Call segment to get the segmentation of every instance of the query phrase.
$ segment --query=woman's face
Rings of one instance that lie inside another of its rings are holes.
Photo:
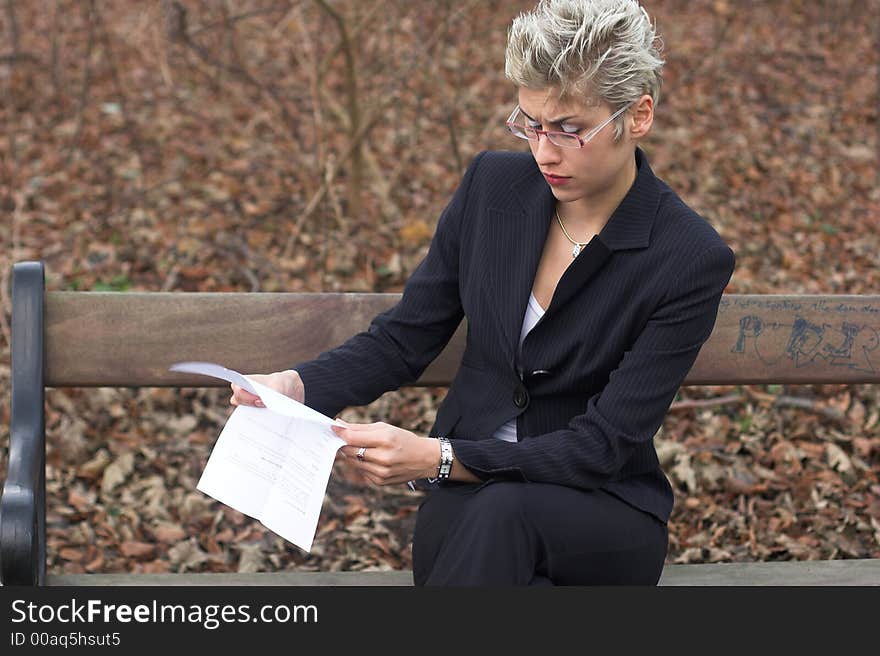
[[[615,121],[606,125],[581,148],[560,147],[554,144],[544,135],[529,140],[529,146],[537,164],[557,199],[562,202],[572,202],[582,200],[587,203],[624,184],[628,188],[631,183],[635,165],[633,156],[635,143],[627,128],[619,141],[614,141]],[[561,103],[554,89],[545,90],[520,88],[518,96],[523,121],[528,125],[548,131],[569,132],[584,136],[611,116],[613,109],[605,104],[590,106],[571,102]],[[629,111],[623,113],[625,129],[632,124]]]

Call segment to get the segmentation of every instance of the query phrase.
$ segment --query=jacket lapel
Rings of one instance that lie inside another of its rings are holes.
[[[652,228],[659,205],[659,186],[642,150],[637,148],[635,152],[637,173],[634,183],[599,234],[594,237],[561,277],[553,296],[547,315],[569,302],[576,294],[602,267],[614,252],[648,247]]]
[[[486,223],[487,265],[493,296],[492,306],[496,313],[513,363],[518,348],[523,319],[550,225],[556,201],[550,188],[535,166],[528,174],[512,182],[507,207],[490,210],[491,215]],[[635,182],[600,233],[591,240],[565,272],[558,284],[545,319],[567,303],[594,277],[615,251],[648,247],[650,234],[659,204],[659,186],[643,152],[637,148],[635,153],[638,169]]]
[[[490,210],[491,215],[486,223],[486,241],[488,245],[487,267],[491,282],[492,300],[491,304],[497,315],[501,330],[513,362],[518,347],[523,318],[546,240],[555,201],[551,190],[535,167],[527,175],[512,182],[507,197],[507,207]]]
[[[546,317],[556,311],[570,301],[575,294],[599,271],[613,252],[602,240],[600,235],[596,235],[584,248],[573,262],[568,267],[558,282],[549,306],[544,316]]]
[[[635,153],[637,168],[637,173],[635,181],[598,236],[611,251],[645,248],[649,246],[651,233],[659,206],[660,196],[660,186],[642,150],[636,147]]]

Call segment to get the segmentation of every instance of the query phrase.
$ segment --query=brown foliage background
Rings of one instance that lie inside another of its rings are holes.
[[[9,272],[12,262],[41,258],[48,267],[48,289],[214,291],[398,291],[426,251],[436,220],[469,159],[482,149],[521,148],[501,128],[516,95],[503,76],[504,41],[510,18],[533,3],[510,0],[26,0],[4,0],[0,18],[0,209],[2,213],[2,329],[0,470],[4,472],[9,420]],[[654,0],[646,3],[664,39],[667,67],[654,132],[644,146],[655,170],[716,227],[739,256],[729,292],[876,293],[880,259],[878,169],[878,58],[880,7],[875,0]],[[255,522],[195,491],[195,485],[228,412],[225,392],[207,390],[51,389],[47,402],[49,571],[249,571],[283,569],[376,569],[410,566],[409,540],[419,495],[405,490],[371,488],[339,465],[331,479],[313,552],[305,555]],[[880,557],[880,411],[877,389],[869,386],[749,386],[682,389],[655,442],[678,497],[670,528],[669,562]],[[342,415],[349,420],[382,420],[426,433],[444,389],[397,391]]]

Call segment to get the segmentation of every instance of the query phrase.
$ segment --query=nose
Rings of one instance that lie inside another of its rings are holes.
[[[538,134],[536,139],[529,142],[536,162],[540,165],[551,164],[559,162],[561,155],[561,148],[551,142],[545,134]]]

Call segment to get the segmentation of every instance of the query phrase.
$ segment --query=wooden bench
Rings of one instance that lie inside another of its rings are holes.
[[[46,387],[208,387],[222,384],[209,378],[168,373],[169,364],[181,360],[215,361],[240,371],[275,371],[330,348],[368,325],[373,316],[394,304],[400,295],[373,293],[242,293],[44,292],[44,267],[39,261],[14,264],[12,280],[12,409],[8,467],[0,503],[0,571],[4,584],[41,585],[411,585],[411,572],[298,572],[210,574],[95,574],[46,576],[46,526],[44,396]],[[684,384],[688,385],[880,383],[880,296],[786,295],[724,295],[713,333]],[[660,585],[880,585],[880,559],[666,565]],[[445,349],[416,384],[422,386],[448,386],[460,361],[466,328],[463,324]],[[245,349],[257,335],[260,348]]]

